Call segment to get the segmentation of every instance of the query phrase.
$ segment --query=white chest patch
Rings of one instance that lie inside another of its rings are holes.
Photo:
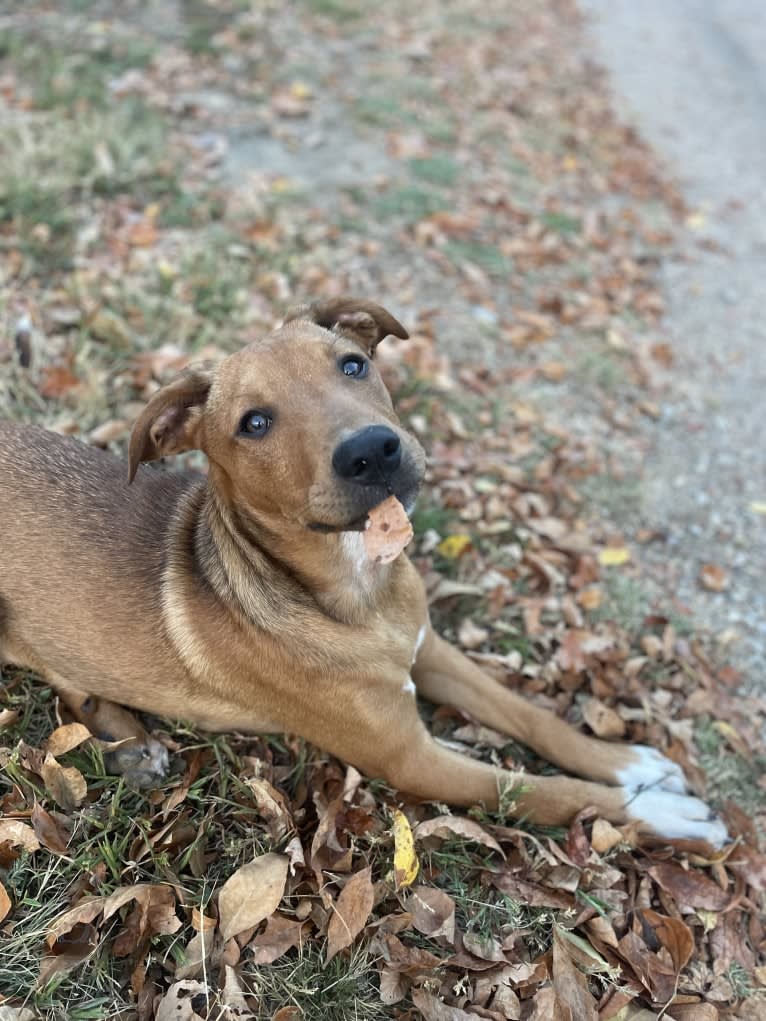
[[[412,662],[414,663],[417,657],[418,653],[424,642],[427,630],[425,623],[420,629],[417,636],[413,655]]]
[[[408,677],[402,688],[403,691],[414,695],[416,694],[416,687],[411,677]]]
[[[369,566],[369,560],[365,549],[361,532],[343,532],[341,536],[341,546],[344,554],[353,567],[356,572],[361,573],[365,567]]]

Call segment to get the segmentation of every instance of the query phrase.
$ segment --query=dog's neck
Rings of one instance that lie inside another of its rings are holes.
[[[258,624],[263,618],[264,597],[275,590],[272,581],[277,573],[280,577],[279,590],[284,592],[286,580],[291,598],[303,605],[313,602],[323,613],[337,621],[359,624],[385,604],[397,573],[397,564],[377,565],[367,558],[361,532],[319,534],[282,517],[244,515],[230,506],[212,483],[208,483],[198,515],[195,536],[196,555],[205,576],[220,597],[231,603],[233,599],[246,617]]]

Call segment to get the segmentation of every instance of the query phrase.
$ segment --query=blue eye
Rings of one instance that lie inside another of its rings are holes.
[[[259,411],[249,411],[243,417],[240,422],[239,429],[239,433],[249,436],[260,437],[264,435],[269,429],[272,423],[272,418],[268,413]]]
[[[350,355],[341,359],[340,364],[340,368],[345,375],[351,377],[362,378],[366,376],[368,371],[368,364],[366,360],[360,356],[356,355]]]

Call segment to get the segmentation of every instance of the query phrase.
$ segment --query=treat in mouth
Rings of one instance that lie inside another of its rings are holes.
[[[389,563],[396,559],[412,539],[414,533],[410,521],[402,504],[396,497],[392,495],[369,511],[363,538],[365,548],[368,558],[379,565]]]

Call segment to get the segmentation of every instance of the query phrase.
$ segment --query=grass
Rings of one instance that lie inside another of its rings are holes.
[[[109,41],[102,40],[83,48],[81,39],[71,40],[66,45],[43,34],[24,32],[8,29],[0,35],[0,59],[12,62],[23,85],[28,89],[35,108],[39,110],[72,109],[76,107],[105,109],[110,103],[109,81],[129,69],[146,67],[153,55],[155,47],[145,39],[127,36]]]
[[[593,613],[593,618],[597,621],[614,621],[630,635],[636,635],[641,631],[643,622],[650,610],[650,599],[646,590],[639,580],[616,570],[607,569],[602,584],[604,596],[602,603]]]
[[[708,792],[714,803],[719,806],[728,800],[734,800],[747,814],[754,815],[766,807],[766,792],[759,784],[760,778],[766,775],[766,753],[755,754],[750,762],[730,748],[721,732],[710,717],[702,717],[695,721],[695,740],[699,755],[699,761],[708,781]]]

